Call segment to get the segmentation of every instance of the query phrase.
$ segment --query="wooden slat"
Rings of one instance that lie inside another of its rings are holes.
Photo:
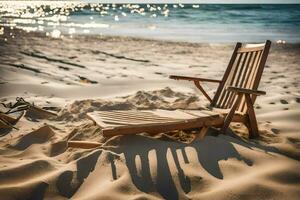
[[[161,119],[145,120],[143,118],[139,119],[133,119],[135,120],[131,119],[124,118],[110,117],[106,117],[98,116],[104,121],[111,121],[117,123],[122,123],[120,122],[131,124],[147,123],[151,123],[168,122],[174,122],[179,121],[179,119],[175,120],[177,119],[168,119],[170,120],[166,119],[162,120]]]
[[[250,57],[249,55],[247,62],[246,61],[245,66],[243,71],[241,75],[239,76],[241,76],[241,80],[236,83],[235,85],[238,87],[242,87],[242,84],[243,86],[246,81],[247,83],[247,79],[246,78],[250,68],[252,68],[251,62],[253,53],[254,53],[256,52],[251,52],[249,53]],[[232,96],[231,99],[229,101],[229,105],[226,107],[229,108],[232,106],[234,102]],[[240,106],[238,107],[242,107],[245,103],[244,95],[241,100]],[[236,110],[240,110],[239,108]]]
[[[134,119],[127,117],[123,111],[122,114],[124,115],[119,116],[120,113],[116,112],[116,115],[109,115],[111,116],[104,115],[104,113],[100,111],[101,112],[96,112],[88,113],[89,118],[90,118],[94,121],[100,122],[97,124],[102,127],[120,126],[129,125],[136,125],[144,123],[144,124],[163,123],[176,122],[180,120],[181,119],[166,118],[165,116],[164,118],[157,116],[157,119],[154,118],[154,117],[150,119],[145,119],[144,116],[137,117]],[[144,112],[140,112],[140,114],[143,113],[144,115]],[[101,121],[101,125],[100,123]]]
[[[255,89],[255,91],[258,87],[258,85],[260,81],[262,74],[264,70],[265,66],[268,56],[271,45],[271,41],[269,40],[267,40],[266,45],[263,51],[261,60],[259,64],[257,75],[257,76],[254,82],[253,89]]]
[[[246,84],[248,80],[249,75],[251,70],[254,66],[253,65],[254,60],[257,52],[251,52],[251,57],[248,62],[247,67],[243,75],[242,81],[240,82],[238,86],[241,88],[246,88]],[[245,98],[243,95],[239,108],[237,110],[241,112],[243,112],[243,107],[244,107],[246,103],[245,102]]]
[[[252,62],[249,63],[249,68],[246,75],[245,80],[241,85],[242,88],[251,88],[250,81],[251,78],[253,73],[254,73],[256,68],[257,68],[257,64],[260,56],[261,51],[256,51],[258,52],[253,52],[253,57]],[[241,112],[246,112],[246,106],[245,97],[243,97],[242,102],[243,102],[240,106],[238,110]]]
[[[227,69],[226,69],[223,77],[221,83],[220,83],[215,95],[212,101],[211,105],[212,107],[217,106],[217,102],[219,101],[220,97],[221,94],[224,88],[224,86],[231,71],[234,63],[236,61],[237,53],[238,49],[242,46],[242,43],[238,42],[235,47],[231,58],[228,64]]]
[[[255,78],[256,78],[259,66],[259,64],[261,61],[262,55],[262,51],[258,51],[258,53],[257,60],[256,60],[252,70],[249,76],[249,79],[247,80],[247,84],[246,88],[252,88],[253,90],[253,86]],[[247,108],[247,105],[245,100],[242,106],[241,105],[240,111],[245,112],[246,112]]]
[[[243,88],[245,83],[246,82],[247,82],[246,76],[247,78],[249,71],[250,67],[251,69],[252,67],[251,63],[253,54],[257,53],[255,52],[250,52],[250,56],[246,64],[246,66],[243,72],[241,80],[237,85],[238,87]],[[245,97],[243,96],[241,100],[241,102],[239,108],[236,110],[240,110],[239,111],[243,109],[241,109],[245,103]]]
[[[124,117],[131,116],[135,117],[134,116],[146,118],[148,116],[152,119],[187,119],[192,118],[194,117],[190,114],[187,113],[192,112],[194,113],[194,110],[187,112],[187,110],[172,110],[174,111],[168,110],[162,110],[158,109],[156,110],[149,110],[145,111],[140,110],[134,111],[135,112],[129,110],[127,111],[109,111],[111,112],[103,111],[97,111],[99,114],[107,116],[126,116]],[[212,113],[206,113],[205,116],[212,115]],[[201,112],[198,111],[201,116],[205,115]]]
[[[128,126],[123,126],[112,128],[106,128],[102,129],[102,134],[105,136],[113,136],[118,135],[135,134],[142,133],[144,132],[153,134],[155,133],[159,133],[172,131],[177,130],[182,130],[195,128],[199,128],[205,126],[219,125],[222,124],[223,120],[221,117],[217,116],[218,117],[205,117],[187,120],[184,120],[176,122],[166,123],[148,124],[144,124]]]
[[[110,117],[106,116],[102,116],[100,115],[98,116],[105,120],[115,119],[113,120],[118,121],[118,120],[121,121],[136,122],[142,121],[145,122],[162,121],[178,121],[175,119],[166,119],[168,118],[162,119],[144,119],[143,117],[139,118],[132,119],[132,118],[123,117],[113,116]]]
[[[243,81],[242,76],[243,73],[245,68],[247,68],[247,63],[249,59],[249,53],[247,53],[249,52],[245,53],[245,57],[240,67],[239,68],[239,72],[234,79],[236,80],[230,85],[234,86],[238,86],[240,82],[242,82]],[[233,103],[236,98],[235,99],[236,95],[232,92],[228,91],[229,95],[228,100],[227,98],[227,102],[224,102],[223,108],[230,108],[232,103]]]
[[[268,56],[271,43],[269,40],[266,43],[266,44],[265,48],[262,53],[262,57],[259,64],[257,74],[253,84],[253,89],[257,89],[263,72],[266,61]]]
[[[247,80],[246,78],[249,70],[252,66],[251,63],[253,56],[255,53],[256,52],[252,52],[248,54],[250,55],[249,56],[247,62],[241,75],[241,79],[237,84],[237,86],[242,87]]]
[[[239,63],[242,57],[242,56],[243,55],[239,54],[236,61],[234,62],[234,66],[230,69],[232,70],[229,74],[225,83],[223,86],[219,99],[217,103],[216,107],[220,107],[221,109],[221,105],[224,99],[227,94],[227,92],[228,91],[224,90],[224,88],[227,84],[228,86],[228,82],[231,82],[233,75],[234,71]]]
[[[111,117],[122,118],[133,119],[131,120],[138,119],[142,119],[146,121],[157,120],[171,120],[171,118],[164,117],[160,117],[153,115],[152,116],[142,115],[138,114],[133,116],[134,115],[127,115],[124,113],[116,113],[112,114],[112,113],[110,114],[98,112],[100,113],[98,114],[104,117]],[[144,113],[143,111],[143,113],[141,112],[143,115]]]
[[[117,115],[134,116],[140,116],[151,117],[155,117],[155,115],[151,112],[143,111],[131,110],[127,110],[123,111],[125,110],[120,111],[116,110],[111,110],[113,111],[99,111],[99,113],[107,115]]]
[[[239,49],[238,49],[237,53],[241,53],[250,52],[262,51],[264,48],[264,46],[259,46],[261,47],[242,47]]]
[[[180,80],[195,81],[212,82],[219,83],[222,81],[220,80],[210,79],[204,78],[192,77],[184,76],[170,75],[169,78],[171,79]]]
[[[250,75],[248,82],[249,83],[248,87],[251,88],[253,87],[254,81],[256,77],[258,71],[259,65],[259,64],[261,61],[262,56],[262,52],[259,52],[259,55],[257,60],[256,61],[255,65],[251,74]]]
[[[133,112],[128,110],[128,116],[131,116],[133,114],[138,114],[140,118],[132,119],[126,119],[126,111],[114,111],[106,112],[98,111],[87,114],[95,123],[102,127],[102,131],[105,136],[117,134],[126,134],[125,132],[129,132],[127,134],[134,134],[138,132],[148,132],[152,133],[161,130],[169,131],[176,130],[180,127],[184,129],[187,128],[191,128],[200,127],[204,124],[210,123],[217,118],[218,124],[222,121],[218,119],[222,117],[217,113],[213,112],[199,111],[191,111],[187,110],[177,111],[173,111],[157,110],[155,111],[137,111]],[[160,120],[144,120],[143,114],[157,116]],[[107,116],[103,116],[100,114],[106,114],[109,113],[112,115]],[[164,117],[166,115],[172,115],[172,118]],[[122,114],[122,117],[117,115]],[[112,113],[117,114],[113,116]],[[161,120],[162,117],[165,120]]]
[[[98,113],[105,114],[108,116],[122,116],[141,117],[155,119],[162,119],[171,118],[176,119],[178,118],[174,118],[174,113],[181,114],[182,110],[162,110],[156,109],[158,110],[146,110],[148,111],[142,110],[137,110],[133,111],[129,110],[121,111],[113,110],[115,111],[98,111]],[[183,114],[188,118],[192,117],[191,116],[187,114]]]
[[[254,44],[248,43],[244,44],[243,47],[246,48],[260,47],[264,47],[266,43],[265,42],[263,43],[252,43]]]
[[[227,85],[233,85],[236,75],[239,70],[240,63],[245,59],[245,54],[240,54],[240,56],[237,63],[236,64],[235,68],[232,75],[229,80],[226,84]],[[231,92],[228,92],[224,86],[223,91],[224,89],[224,94],[225,94],[223,98],[222,100],[221,98],[221,102],[220,106],[221,108],[225,108],[224,106],[227,101],[229,96]]]
[[[262,53],[262,57],[260,61],[257,73],[253,84],[252,89],[258,90],[258,86],[260,82],[265,65],[265,63],[266,63],[270,48],[271,44],[271,41],[267,40],[266,43],[266,45]],[[256,98],[256,96],[253,96],[252,99],[253,103],[255,102]]]

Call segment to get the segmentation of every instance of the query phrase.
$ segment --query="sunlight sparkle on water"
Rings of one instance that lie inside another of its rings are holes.
[[[51,33],[51,37],[55,38],[59,38],[61,35],[61,31],[57,30],[53,30]]]
[[[3,26],[2,30],[3,34],[6,27],[10,28],[15,27],[26,31],[27,32],[32,32],[36,31],[45,32],[47,37],[48,36],[56,38],[60,38],[63,34],[88,33],[98,31],[95,33],[100,33],[102,28],[114,28],[116,23],[122,23],[122,19],[131,15],[135,16],[137,15],[152,19],[160,17],[169,17],[170,11],[167,4],[162,5],[148,4],[144,6],[137,4],[111,4],[89,3],[85,3],[78,1],[8,1],[2,1],[0,4],[0,26]],[[85,21],[75,21],[78,12],[88,12],[90,16],[88,16],[92,23],[88,23]],[[106,20],[103,24],[102,18],[111,17],[111,22]],[[156,30],[156,25],[149,25],[149,29]],[[181,4],[177,4],[180,6],[173,5],[174,8],[180,8],[185,6]],[[78,31],[74,31],[76,27]]]

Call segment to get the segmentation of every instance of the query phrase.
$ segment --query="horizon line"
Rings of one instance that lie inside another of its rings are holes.
[[[97,3],[118,4],[128,4],[126,3],[135,4],[262,4],[260,5],[267,4],[300,4],[300,2],[296,0],[285,1],[279,0],[256,1],[254,0],[246,2],[242,0],[230,0],[226,1],[220,0],[202,0],[198,1],[182,0],[181,1],[177,0],[169,0],[162,2],[161,2],[154,0],[143,1],[133,0],[122,1],[120,0],[45,0],[43,1],[45,2],[71,2],[69,1],[88,3]],[[22,2],[23,1],[25,2],[34,1],[38,2],[43,0],[0,0],[0,2],[11,2],[18,1]]]

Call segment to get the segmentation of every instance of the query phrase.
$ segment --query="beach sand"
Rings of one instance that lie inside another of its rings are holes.
[[[238,123],[232,124],[231,128],[236,136],[218,135],[216,130],[211,129],[203,140],[197,140],[189,144],[190,136],[182,132],[170,136],[162,133],[155,136],[150,136],[146,134],[105,138],[100,134],[100,129],[86,117],[85,113],[97,110],[156,109],[198,109],[206,107],[209,103],[191,83],[171,80],[167,77],[172,74],[221,79],[233,50],[235,44],[210,44],[158,41],[134,38],[99,36],[65,36],[59,39],[47,37],[42,33],[29,33],[13,31],[14,39],[10,38],[4,43],[3,37],[11,37],[7,32],[2,37],[0,47],[0,101],[6,103],[14,101],[16,97],[20,97],[41,107],[46,107],[59,112],[59,116],[52,118],[35,118],[28,114],[15,125],[19,130],[0,130],[0,199],[169,199],[295,199],[300,197],[300,123],[300,92],[299,88],[300,70],[300,44],[273,44],[259,88],[268,94],[257,98],[255,105],[261,137],[255,140],[247,140],[247,132],[245,127]],[[71,148],[65,148],[69,139],[92,141],[103,143],[102,147],[88,150]],[[216,87],[213,83],[204,86],[212,97]]]

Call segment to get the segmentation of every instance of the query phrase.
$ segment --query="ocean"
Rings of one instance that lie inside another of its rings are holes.
[[[263,41],[267,39],[274,41],[282,40],[291,43],[296,43],[300,42],[300,4],[296,5],[286,4],[268,4],[264,5],[256,4],[147,4],[105,4],[74,2],[68,1],[63,2],[49,1],[2,1],[0,4],[0,35],[6,29],[11,29],[18,28],[30,32],[34,31],[45,32],[48,37],[71,37],[75,34],[85,34],[129,36],[135,37],[192,42],[214,42],[218,43],[239,41],[244,42],[252,42]]]

